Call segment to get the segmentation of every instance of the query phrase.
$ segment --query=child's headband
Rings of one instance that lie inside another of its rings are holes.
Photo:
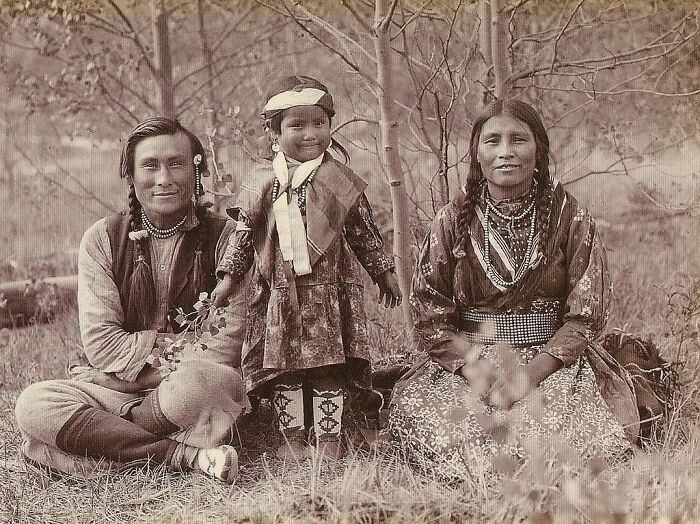
[[[295,106],[312,105],[317,105],[328,111],[333,115],[334,113],[332,96],[328,92],[315,88],[304,88],[300,90],[288,90],[273,96],[268,100],[263,109],[263,114],[285,110]]]

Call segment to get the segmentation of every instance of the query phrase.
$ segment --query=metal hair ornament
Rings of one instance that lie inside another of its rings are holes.
[[[129,232],[128,235],[129,239],[136,242],[148,238],[149,234],[147,230],[143,229],[144,230],[133,231]]]
[[[195,198],[198,198],[203,195],[204,191],[201,182],[201,175],[199,167],[203,159],[202,154],[198,154],[194,156],[193,161],[195,172],[195,186],[194,190],[195,194]]]

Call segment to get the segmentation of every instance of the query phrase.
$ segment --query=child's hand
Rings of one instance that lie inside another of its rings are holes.
[[[229,298],[234,291],[235,283],[232,276],[229,274],[225,274],[222,280],[219,281],[211,293],[211,298],[213,306],[217,308],[226,305]]]
[[[401,304],[402,294],[396,279],[391,271],[387,270],[378,277],[376,281],[380,291],[379,300],[380,305],[383,301],[385,307],[393,308]]]

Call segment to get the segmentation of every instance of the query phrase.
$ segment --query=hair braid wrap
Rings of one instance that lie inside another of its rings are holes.
[[[197,244],[195,250],[195,256],[193,266],[193,271],[192,278],[190,283],[194,296],[203,291],[205,286],[205,273],[203,256],[203,252],[205,248],[205,235],[204,233],[205,227],[203,222],[206,220],[206,209],[201,206],[195,206],[195,213],[199,222]]]
[[[465,186],[465,195],[458,217],[458,227],[459,235],[458,246],[459,250],[466,250],[466,246],[470,235],[469,229],[475,215],[475,208],[479,197],[482,180],[475,177],[470,176]]]
[[[149,329],[155,307],[155,286],[149,265],[146,261],[145,252],[145,240],[135,240],[134,259],[134,269],[131,276],[129,288],[125,324],[137,330],[144,330]],[[137,198],[133,184],[129,184],[128,198],[130,225],[130,231],[138,231],[141,227],[140,211],[141,205]]]

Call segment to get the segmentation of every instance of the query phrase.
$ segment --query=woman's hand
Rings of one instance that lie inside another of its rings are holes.
[[[486,404],[496,408],[507,410],[511,409],[514,404],[529,394],[536,386],[531,380],[524,366],[507,371],[502,370],[485,396],[485,400]]]
[[[472,363],[463,365],[458,371],[458,374],[462,376],[469,384],[473,393],[483,398],[488,392],[497,378],[497,367],[489,361],[484,359],[479,359]]]
[[[212,303],[215,308],[221,307],[227,304],[228,299],[232,294],[235,287],[235,282],[231,274],[225,274],[222,280],[217,283],[214,289],[211,293],[211,297]]]
[[[485,401],[488,405],[502,409],[511,409],[514,404],[525,397],[563,364],[560,360],[546,353],[540,353],[524,366],[518,366],[502,370],[488,391]]]
[[[387,270],[378,277],[376,281],[380,291],[379,298],[379,304],[383,302],[385,307],[389,308],[393,308],[401,304],[402,296],[398,283],[394,275],[391,271]]]

